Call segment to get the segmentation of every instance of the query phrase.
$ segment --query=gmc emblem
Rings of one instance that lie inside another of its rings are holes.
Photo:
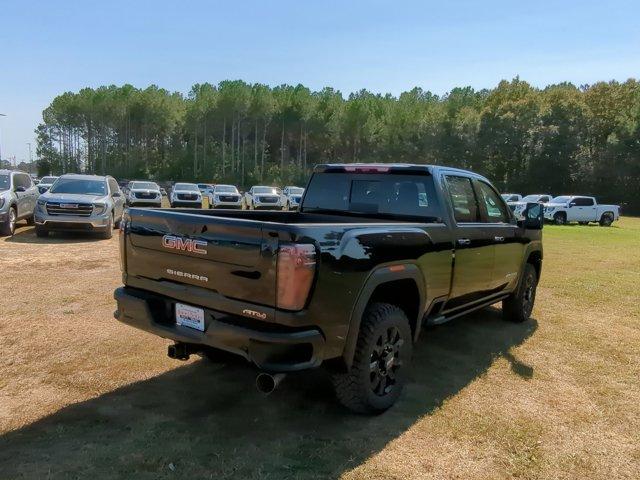
[[[207,246],[207,241],[179,237],[171,235],[164,235],[162,238],[162,246],[166,248],[201,254],[207,254],[206,248],[201,248]]]

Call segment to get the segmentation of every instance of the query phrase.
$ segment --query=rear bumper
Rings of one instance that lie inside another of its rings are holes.
[[[234,353],[254,363],[261,369],[272,372],[284,372],[309,369],[320,365],[325,342],[324,337],[319,329],[310,328],[306,329],[292,328],[221,313],[217,311],[205,308],[205,332],[175,324],[175,299],[130,287],[120,287],[113,293],[118,305],[114,317],[123,323],[171,340],[197,346],[208,346]]]

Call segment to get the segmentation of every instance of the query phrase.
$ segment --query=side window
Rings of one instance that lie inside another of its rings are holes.
[[[27,189],[31,187],[31,180],[29,176],[24,174],[15,174],[14,177],[14,188],[17,187],[23,187]]]
[[[109,187],[111,194],[116,193],[114,192],[119,192],[119,187],[117,183],[114,178],[109,178],[108,183],[109,183]]]
[[[576,206],[593,206],[594,202],[593,203],[593,199],[584,197],[577,197],[579,198],[575,198],[572,204]]]
[[[451,200],[453,207],[456,223],[479,222],[479,211],[477,202],[472,185],[471,181],[468,177],[464,177],[449,175],[445,175]]]
[[[483,220],[487,223],[509,223],[509,215],[503,202],[499,198],[498,194],[487,184],[481,181],[477,181],[476,184],[478,187],[480,199],[479,200],[484,207],[487,217]]]

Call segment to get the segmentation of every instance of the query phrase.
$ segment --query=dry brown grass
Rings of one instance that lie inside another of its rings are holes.
[[[625,218],[614,228],[572,226],[545,228],[545,262],[533,321],[520,325],[503,324],[498,310],[490,309],[425,332],[416,349],[413,379],[399,404],[381,417],[351,416],[336,405],[322,372],[289,377],[275,394],[265,400],[253,390],[253,370],[237,365],[214,365],[196,360],[183,364],[165,358],[167,342],[113,321],[112,290],[120,284],[116,238],[108,241],[79,236],[36,239],[32,229],[24,226],[13,239],[0,239],[0,348],[0,478],[385,478],[590,478],[637,478],[640,471],[640,294],[640,219]]]

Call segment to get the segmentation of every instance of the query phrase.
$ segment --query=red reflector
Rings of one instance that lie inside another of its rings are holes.
[[[305,304],[312,285],[316,267],[315,250],[315,246],[308,244],[292,244],[290,245],[281,245],[278,252],[277,267],[277,307],[289,310],[301,310]]]
[[[369,173],[384,173],[389,171],[389,167],[375,166],[345,166],[344,169],[346,172]]]
[[[393,272],[403,271],[405,270],[405,266],[403,265],[393,265],[389,267],[389,270]]]

